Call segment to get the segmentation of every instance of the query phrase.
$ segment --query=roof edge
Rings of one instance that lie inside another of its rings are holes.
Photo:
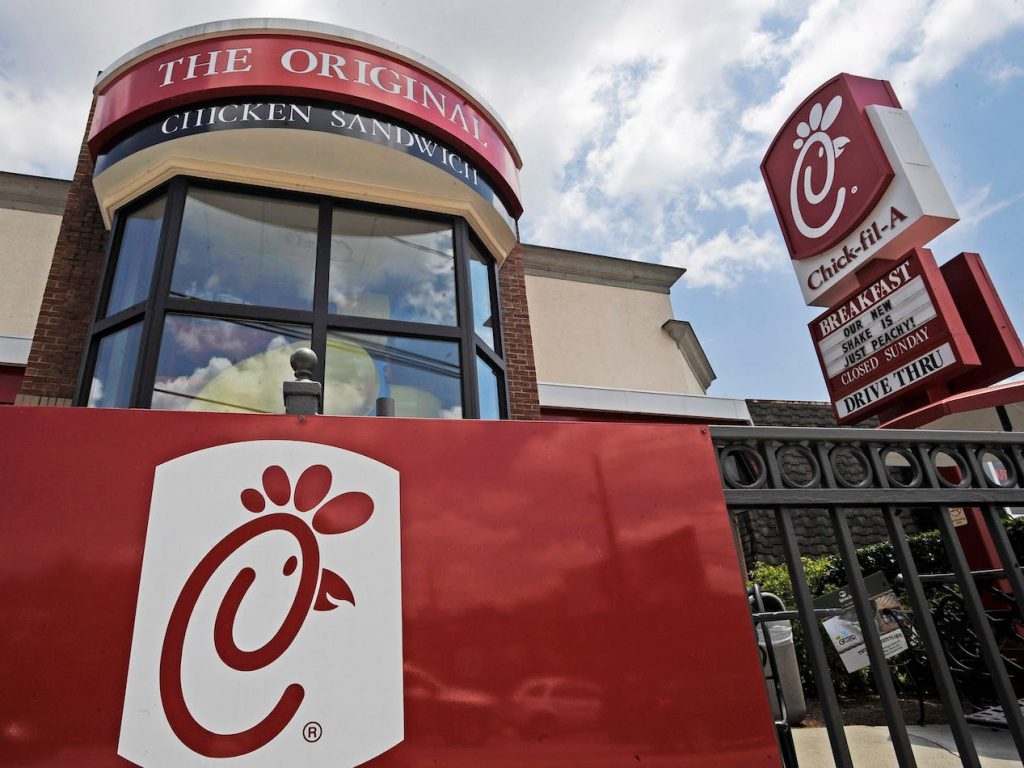
[[[689,321],[671,319],[662,324],[662,328],[675,342],[685,361],[697,380],[702,389],[706,392],[711,384],[717,377]]]
[[[521,246],[525,272],[527,275],[656,292],[667,295],[685,272],[683,268],[536,245],[525,244]]]
[[[63,215],[71,181],[59,179],[0,171],[0,208],[57,215]]]

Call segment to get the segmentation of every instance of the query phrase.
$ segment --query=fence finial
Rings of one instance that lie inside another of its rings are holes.
[[[299,348],[290,356],[290,363],[295,375],[295,381],[283,381],[283,395],[286,413],[293,415],[315,415],[320,412],[322,403],[322,386],[320,382],[313,380],[313,373],[317,367],[318,359],[316,354],[310,348]]]

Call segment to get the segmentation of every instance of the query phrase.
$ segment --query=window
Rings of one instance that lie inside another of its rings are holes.
[[[105,314],[111,315],[148,299],[151,279],[159,245],[159,239],[166,199],[162,197],[140,207],[124,221],[121,231],[121,239],[118,258]]]
[[[377,397],[393,397],[397,416],[445,418],[502,418],[506,411],[505,365],[501,355],[495,266],[462,219],[309,196],[279,193],[178,178],[164,188],[117,213],[88,353],[84,361],[78,399],[80,405],[258,413],[283,412],[282,382],[293,378],[288,358],[295,349],[308,345],[317,353],[326,415],[374,415]]]
[[[94,407],[128,407],[131,403],[132,388],[141,330],[141,323],[137,322],[102,337],[97,342],[96,360],[89,387],[88,405]]]
[[[313,305],[314,275],[317,238],[318,208],[314,204],[206,189],[190,189],[186,198],[177,245],[170,294],[177,297],[240,304],[311,310]]]
[[[328,298],[328,312],[355,316],[449,325],[456,325],[455,257],[452,226],[441,222],[348,210],[336,206],[333,213]]]

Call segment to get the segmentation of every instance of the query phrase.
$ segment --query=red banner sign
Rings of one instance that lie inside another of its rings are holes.
[[[884,409],[892,400],[952,378],[980,362],[931,252],[916,248],[902,260],[882,265],[854,292],[847,295],[808,325],[839,423],[858,421]]]
[[[237,35],[189,42],[153,53],[100,86],[89,141],[94,158],[115,135],[145,118],[183,105],[230,97],[249,96],[256,100],[277,95],[317,98],[363,107],[402,119],[451,143],[476,161],[501,192],[514,216],[522,212],[518,182],[518,164],[510,142],[482,109],[440,77],[405,60],[347,42],[284,33],[269,35]]]
[[[0,574],[5,600],[5,629],[0,635],[0,753],[7,768],[44,765],[111,766],[248,765],[252,766],[559,765],[618,766],[637,763],[776,768],[779,760],[767,697],[710,437],[698,426],[571,424],[273,416],[11,407],[1,410]]]

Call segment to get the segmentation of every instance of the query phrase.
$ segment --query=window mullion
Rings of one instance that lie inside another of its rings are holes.
[[[169,294],[188,185],[185,178],[179,177],[172,180],[169,186],[164,218],[158,249],[157,269],[151,284],[149,299],[149,307],[143,329],[140,356],[133,389],[133,402],[136,407],[147,408],[151,406],[153,389],[159,356],[166,305]]]
[[[312,314],[310,310],[289,309],[193,299],[184,299],[172,297],[165,301],[164,309],[167,313],[208,316],[218,318],[254,320],[261,320],[278,323],[311,325],[312,321]]]
[[[351,316],[329,315],[325,321],[330,330],[335,330],[354,333],[374,333],[388,335],[398,335],[417,338],[440,340],[460,340],[463,335],[461,329],[453,326],[445,326],[422,323],[417,323]]]
[[[460,365],[462,376],[463,418],[479,419],[479,409],[475,354],[476,338],[472,304],[472,292],[470,282],[468,227],[463,219],[458,219],[455,224],[456,289],[457,315],[460,331]]]
[[[321,199],[319,210],[314,288],[312,336],[311,340],[312,348],[317,356],[317,368],[313,375],[320,382],[326,395],[326,365],[327,319],[328,310],[333,211],[334,205],[330,199]]]
[[[482,357],[497,371],[503,375],[506,370],[506,366],[505,361],[480,338],[476,337],[477,354]]]
[[[488,289],[491,300],[492,316],[495,327],[492,328],[494,340],[493,348],[497,355],[503,358],[504,354],[504,347],[503,330],[504,326],[502,309],[498,287],[498,270],[494,261],[491,257],[488,262]],[[491,255],[486,249],[480,248],[481,254]]]
[[[494,312],[497,319],[497,329],[495,329],[496,351],[496,356],[500,362],[499,385],[499,392],[501,403],[501,416],[506,419],[510,417],[510,393],[508,381],[508,373],[505,358],[505,349],[504,332],[505,324],[500,289],[501,272],[493,262],[491,267],[493,299],[494,303]]]

